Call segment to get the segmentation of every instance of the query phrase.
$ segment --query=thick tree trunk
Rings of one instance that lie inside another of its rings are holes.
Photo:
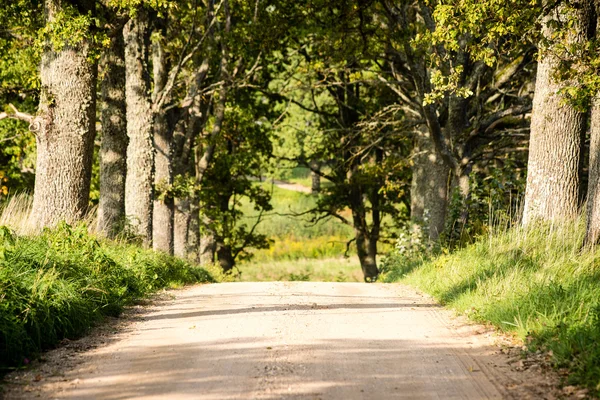
[[[62,220],[73,222],[82,219],[88,208],[95,124],[97,64],[90,62],[90,34],[79,43],[65,46],[59,50],[52,49],[49,42],[42,55],[40,76],[41,80],[41,90],[38,116],[32,122],[32,129],[36,130],[37,160],[33,205],[31,217],[33,224],[38,227],[51,226]],[[59,14],[64,11],[65,2],[56,0],[45,0],[46,22],[51,24]],[[88,11],[93,11],[93,2],[87,1],[80,5]]]
[[[556,82],[553,75],[559,64],[559,59],[550,53],[544,53],[538,65],[532,115],[527,180],[523,218],[524,226],[538,221],[557,221],[574,218],[577,214],[580,179],[579,172],[582,132],[585,128],[585,115],[564,102],[558,91],[570,83]],[[550,21],[554,19],[563,20],[568,17],[560,14],[562,6],[550,15],[545,17],[543,32],[546,37],[550,37],[553,33]],[[575,43],[585,38],[581,27],[579,34],[570,38]]]
[[[600,243],[600,93],[597,93],[592,102],[590,128],[591,138],[589,152],[588,194],[587,199],[586,228],[586,234],[584,240],[584,245],[589,246],[594,246]],[[596,25],[596,30],[593,34],[598,38],[600,27],[600,0],[594,0],[593,3],[595,9]]]
[[[413,161],[411,191],[411,221],[418,234],[423,226],[427,231],[427,235],[434,242],[444,230],[448,201],[448,180],[450,170],[436,152],[427,127],[423,127],[417,133],[413,155]]]
[[[600,96],[596,96],[593,103],[591,114],[591,136],[590,151],[589,174],[589,180],[587,210],[587,226],[585,240],[585,244],[593,246],[600,242]]]
[[[126,216],[135,233],[141,237],[146,245],[150,246],[152,242],[152,214],[154,154],[152,133],[153,129],[153,119],[150,92],[150,80],[148,70],[149,29],[149,16],[142,8],[137,14],[136,18],[130,20],[124,27],[126,77],[127,129],[129,140],[127,151],[127,168],[125,202]]]
[[[125,90],[124,40],[122,34],[117,34],[111,41],[110,47],[106,49],[101,62],[103,67],[102,88],[102,135],[100,151],[100,196],[98,210],[97,231],[109,237],[114,237],[123,226],[125,218],[125,185],[127,140]]]
[[[156,192],[162,192],[160,197],[155,198],[153,204],[153,232],[152,237],[154,250],[162,251],[173,255],[174,247],[174,197],[164,192],[173,184],[172,163],[172,147],[173,133],[168,124],[166,113],[160,112],[155,116],[153,129],[154,133],[155,157],[155,166],[154,183]],[[158,40],[153,43],[153,56],[154,94],[158,93],[163,90],[167,80],[167,73],[166,62],[161,42]]]
[[[175,199],[174,210],[175,208],[174,223],[174,255],[183,258],[188,258],[188,252],[187,246],[188,238],[188,233],[191,216],[189,199],[185,198],[186,199]]]

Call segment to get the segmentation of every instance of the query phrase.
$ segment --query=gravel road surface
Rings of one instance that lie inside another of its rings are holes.
[[[112,339],[82,350],[76,363],[58,370],[42,372],[33,378],[17,377],[13,381],[33,380],[40,383],[29,388],[25,383],[18,391],[7,392],[17,398],[34,397],[68,399],[371,399],[467,399],[544,398],[549,391],[543,387],[544,377],[517,373],[508,358],[492,345],[493,334],[476,332],[482,328],[465,325],[426,297],[403,285],[351,283],[267,282],[261,283],[227,283],[197,286],[175,291],[171,298],[154,303]]]

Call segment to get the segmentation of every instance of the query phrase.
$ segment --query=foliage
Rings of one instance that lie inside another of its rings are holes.
[[[226,109],[222,135],[218,140],[212,165],[204,177],[201,190],[198,194],[202,204],[203,228],[216,233],[217,242],[226,247],[235,261],[237,259],[243,260],[251,256],[247,248],[267,248],[269,243],[265,235],[255,232],[255,225],[249,226],[242,221],[240,207],[242,199],[247,199],[253,206],[254,211],[262,214],[271,210],[270,193],[250,181],[249,176],[258,173],[263,169],[272,150],[271,144],[263,120],[257,118],[254,111],[261,108],[260,102],[254,103],[256,99],[239,94],[238,99],[239,103],[229,105]]]
[[[18,0],[5,5],[0,12],[0,25],[6,28],[0,32],[0,111],[11,112],[7,104],[12,103],[20,110],[31,113],[35,111],[38,100],[39,79],[38,68],[40,58],[35,49],[34,43],[36,30],[41,26],[43,13],[43,2],[32,2],[28,0]],[[30,133],[26,123],[10,119],[4,119],[0,124],[0,172],[2,183],[0,190],[0,201],[6,200],[7,196],[16,192],[29,191],[33,189],[35,154],[35,137]]]
[[[40,236],[18,236],[5,227],[0,228],[0,368],[9,368],[22,365],[25,359],[30,359],[42,350],[51,347],[63,338],[74,338],[88,331],[90,327],[107,315],[118,315],[122,308],[133,301],[161,288],[177,286],[189,283],[212,281],[211,276],[206,271],[181,260],[131,245],[99,240],[88,234],[85,225],[73,227],[62,223],[57,229],[45,230]]]
[[[441,240],[444,245],[451,249],[475,242],[482,235],[488,234],[490,229],[499,226],[509,229],[519,218],[519,213],[525,190],[526,177],[515,164],[513,160],[508,159],[500,165],[489,165],[483,169],[472,173],[470,181],[470,194],[468,199],[464,200],[455,187],[452,193],[446,223],[446,228]],[[462,220],[461,215],[466,206],[469,211],[469,217],[466,222]]]
[[[588,386],[596,395],[600,394],[600,324],[598,314],[600,307],[600,288],[597,284],[599,277],[600,254],[590,249],[581,249],[585,228],[584,223],[541,226],[528,229],[517,228],[488,234],[475,243],[452,254],[406,257],[396,253],[386,261],[385,280],[389,282],[399,281],[414,285],[436,297],[441,303],[449,306],[477,321],[490,322],[503,331],[516,333],[527,345],[528,350],[546,352],[556,368],[569,368],[568,383]]]

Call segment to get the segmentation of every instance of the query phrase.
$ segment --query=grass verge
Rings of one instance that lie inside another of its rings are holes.
[[[213,281],[211,275],[204,270],[179,259],[131,245],[99,240],[88,234],[85,226],[73,227],[62,223],[57,229],[43,231],[39,236],[18,236],[5,227],[0,227],[0,370],[16,368],[24,364],[41,351],[53,346],[62,339],[80,336],[104,316],[119,314],[124,306],[161,288],[181,286],[188,283]]]
[[[386,262],[385,280],[389,282],[399,281],[413,285],[431,294],[439,301],[477,321],[491,323],[504,331],[518,335],[531,351],[546,351],[556,368],[569,370],[565,383],[585,386],[600,395],[600,252],[581,249],[585,225],[580,224],[541,227],[525,230],[515,230],[491,236],[452,254],[430,258],[391,256]]]

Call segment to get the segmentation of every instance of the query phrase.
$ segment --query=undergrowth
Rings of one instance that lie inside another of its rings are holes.
[[[581,248],[585,227],[582,223],[539,227],[527,229],[516,229],[482,238],[477,242],[453,253],[427,256],[427,252],[397,252],[384,262],[384,280],[391,282],[400,281],[414,285],[437,298],[441,303],[449,306],[477,321],[492,323],[503,331],[514,333],[520,337],[530,350],[547,352],[556,368],[567,368],[569,372],[566,383],[584,385],[600,395],[600,252]]]
[[[30,236],[18,235],[5,227],[0,227],[0,371],[21,366],[41,351],[51,347],[64,338],[73,338],[83,334],[104,316],[117,316],[126,304],[164,287],[175,287],[189,283],[213,281],[210,274],[204,270],[179,259],[164,254],[142,249],[138,246],[98,240],[89,234],[85,226],[72,227],[62,223],[57,229],[45,230],[40,234]]]

